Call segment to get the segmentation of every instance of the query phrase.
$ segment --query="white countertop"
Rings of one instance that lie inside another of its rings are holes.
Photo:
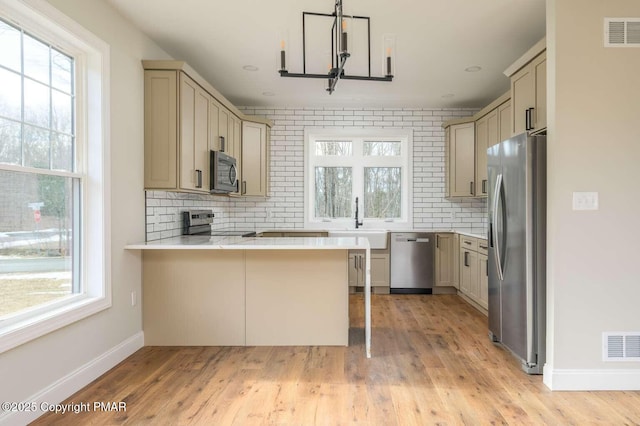
[[[309,237],[279,237],[275,238],[261,237],[217,236],[181,236],[142,243],[130,244],[124,247],[130,250],[164,250],[187,249],[225,250],[339,250],[360,249],[365,250],[370,248],[369,242],[366,237],[333,237],[329,238]]]

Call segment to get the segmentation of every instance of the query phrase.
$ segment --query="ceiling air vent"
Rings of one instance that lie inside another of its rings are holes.
[[[640,361],[640,332],[605,332],[603,335],[603,361]]]
[[[604,18],[604,35],[605,47],[640,47],[640,18]]]

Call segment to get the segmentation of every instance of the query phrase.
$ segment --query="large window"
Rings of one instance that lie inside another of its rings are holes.
[[[318,226],[333,228],[355,228],[356,198],[358,202],[358,218],[364,222],[364,228],[383,228],[388,229],[400,226],[405,226],[410,223],[410,156],[411,142],[410,133],[403,131],[361,130],[333,130],[320,129],[307,131],[305,139],[306,143],[306,203],[305,225],[309,227]]]
[[[107,195],[105,169],[108,159],[105,148],[104,130],[106,123],[103,94],[108,52],[104,44],[46,4],[24,6],[26,1],[0,1],[0,352],[104,308],[110,305],[108,280],[105,279],[108,262],[105,211]]]

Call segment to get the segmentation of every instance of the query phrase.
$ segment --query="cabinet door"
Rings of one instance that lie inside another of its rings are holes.
[[[182,189],[208,192],[209,136],[209,115],[210,97],[207,92],[182,72],[180,78],[180,185]]]
[[[461,281],[460,290],[473,300],[477,301],[479,296],[478,253],[463,248],[461,249],[460,268],[460,275]]]
[[[535,108],[533,118],[533,122],[534,130],[537,131],[547,127],[547,118],[546,95],[547,82],[546,73],[546,52],[544,52],[535,59],[531,64],[535,74]]]
[[[233,114],[229,114],[229,118],[229,154],[236,159],[237,177],[238,182],[237,191],[230,194],[235,195],[241,195],[243,189],[242,180],[243,173],[242,158],[242,147],[241,132],[242,128],[240,119]]]
[[[230,148],[229,127],[229,122],[231,113],[224,106],[220,105],[219,109],[218,118],[218,129],[219,135],[218,142],[219,150],[224,152],[229,155],[231,146]]]
[[[178,139],[177,128],[177,71],[146,70],[144,74],[145,83],[144,102],[144,181],[145,189],[177,189],[177,143]]]
[[[389,287],[390,283],[389,260],[389,254],[375,254],[371,253],[371,287]],[[364,286],[365,276],[365,269],[363,269],[362,279]],[[363,255],[363,263],[365,263],[366,259]]]
[[[468,123],[450,126],[450,177],[450,196],[454,196],[469,197],[474,195],[475,164],[475,122]]]
[[[358,277],[359,273],[358,266],[358,260],[359,254],[353,253],[350,252],[348,256],[348,284],[350,287],[354,287],[358,286],[358,281],[359,283]]]
[[[498,129],[499,127],[498,143],[510,138],[512,136],[511,129],[511,101],[509,100],[498,107],[497,111],[498,119]]]
[[[532,68],[529,64],[512,76],[511,79],[512,125],[512,134],[516,135],[526,131],[526,111],[531,108],[535,108],[535,76]]]
[[[497,111],[493,110],[476,121],[475,138],[476,136],[475,171],[475,181],[477,186],[474,188],[476,197],[486,197],[488,193],[487,162],[487,148],[495,143],[495,139],[497,139]]]
[[[449,233],[445,233],[441,234],[436,234],[436,279],[435,286],[455,286],[454,273],[454,244],[454,235]]]
[[[268,127],[264,124],[249,122],[244,120],[242,131],[242,164],[243,170],[242,179],[242,195],[253,196],[267,196],[267,186],[268,154],[267,137]]]
[[[209,126],[210,130],[209,147],[210,150],[219,151],[221,146],[220,141],[220,135],[221,137],[220,128],[219,117],[222,106],[213,98],[211,98],[209,114]]]
[[[478,254],[478,281],[479,285],[478,294],[478,303],[487,310],[488,308],[488,257],[483,254]]]
[[[476,271],[472,272],[469,257],[472,252],[468,250],[461,248],[460,251],[460,263],[459,267],[460,271],[460,291],[468,296],[471,292],[471,287],[472,275]]]

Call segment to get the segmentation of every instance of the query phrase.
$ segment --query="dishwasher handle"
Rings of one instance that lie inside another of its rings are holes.
[[[397,236],[395,239],[396,242],[400,242],[400,243],[404,242],[413,243],[426,243],[430,242],[430,238],[422,237],[409,237]]]

